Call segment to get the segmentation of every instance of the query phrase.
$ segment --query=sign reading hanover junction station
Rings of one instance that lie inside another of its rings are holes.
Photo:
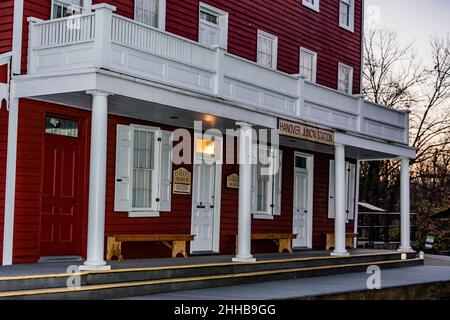
[[[283,119],[279,119],[279,135],[286,136],[296,138],[301,140],[305,140],[328,145],[334,145],[334,132],[327,130],[320,129],[315,127],[308,126],[301,124],[288,121]]]

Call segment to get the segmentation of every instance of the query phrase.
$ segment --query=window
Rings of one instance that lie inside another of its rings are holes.
[[[156,128],[141,126],[126,126],[119,125],[117,129],[116,168],[115,211],[120,212],[138,213],[141,216],[152,216],[148,214],[163,211],[170,211],[171,177],[171,151],[172,149],[170,132],[162,131]]]
[[[346,162],[346,191],[345,189],[346,203],[345,201],[347,220],[353,220],[355,212],[356,192],[356,165],[350,162]],[[329,188],[329,197],[328,216],[331,220],[335,218],[335,161],[331,159],[330,163]]]
[[[307,170],[307,163],[308,159],[306,157],[300,156],[296,156],[295,159],[295,167],[296,169],[300,169]]]
[[[316,82],[317,64],[317,53],[314,52],[305,48],[301,48],[300,51],[300,75],[304,77],[307,81],[314,82]]]
[[[227,47],[228,33],[228,13],[206,4],[200,2],[199,23],[199,42],[202,44],[213,47],[218,46],[225,48]]]
[[[319,12],[320,4],[320,0],[302,0],[303,5],[312,9],[318,12]]]
[[[136,20],[145,24],[156,28],[165,29],[165,16],[166,0],[135,0],[135,20]]]
[[[83,9],[83,0],[53,0],[52,7],[52,18],[54,19],[59,18],[66,17],[78,14],[81,14]]]
[[[257,63],[264,66],[275,69],[277,68],[277,54],[278,38],[270,34],[260,30],[258,30],[257,53]]]
[[[340,63],[339,62],[338,79],[338,90],[343,93],[352,94],[353,80],[353,68],[344,64]]]
[[[78,136],[78,121],[69,119],[65,119],[57,117],[50,116],[46,116],[45,133],[50,134],[70,137],[77,138]]]
[[[354,0],[339,0],[340,4],[340,8],[339,15],[340,15],[339,20],[340,27],[344,28],[352,32],[354,32],[354,10],[355,12],[354,4]]]
[[[282,153],[279,149],[254,145],[254,162],[252,176],[252,212],[255,218],[269,219],[276,215],[281,215],[281,186],[282,164]]]
[[[133,197],[132,206],[133,210],[143,210],[156,211],[157,207],[156,197],[157,197],[155,182],[157,182],[157,177],[155,168],[155,164],[157,161],[157,153],[154,146],[157,144],[156,137],[157,136],[156,132],[145,129],[135,128],[134,133],[133,166]]]

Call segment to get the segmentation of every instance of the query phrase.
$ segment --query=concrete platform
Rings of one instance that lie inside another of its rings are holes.
[[[264,300],[311,299],[323,297],[328,298],[332,297],[343,298],[348,293],[366,291],[368,274],[359,272],[318,277],[314,278],[305,278],[293,280],[276,281],[215,288],[184,291],[128,298],[130,300]],[[450,287],[450,257],[434,256],[426,255],[425,260],[425,265],[398,269],[392,269],[382,270],[381,277],[381,283],[382,289],[405,287],[403,288],[424,284],[447,283]]]
[[[135,260],[127,260],[123,262],[113,261],[109,262],[113,270],[141,268],[178,266],[189,265],[198,265],[214,263],[227,263],[232,261],[233,256],[229,255],[214,255],[210,256],[192,256],[186,259],[182,258],[139,259]],[[0,266],[0,277],[25,276],[38,275],[57,274],[66,273],[68,267],[74,265],[79,265],[79,262],[67,262],[63,263],[42,263],[7,266]],[[295,252],[291,255],[274,253],[264,254],[259,254],[255,255],[258,261],[267,261],[285,259],[291,259],[319,257],[330,257],[329,251],[302,251],[300,252]],[[357,249],[351,251],[351,255],[371,254],[393,252],[388,250],[379,250]]]

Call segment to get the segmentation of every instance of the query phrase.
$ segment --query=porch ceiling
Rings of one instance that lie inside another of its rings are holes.
[[[151,102],[118,95],[113,95],[108,98],[108,109],[110,114],[123,116],[131,118],[166,124],[176,127],[193,129],[194,125],[194,121],[203,121],[203,129],[209,129],[216,128],[221,130],[237,128],[236,124],[236,120],[229,119],[208,114],[191,111]],[[83,92],[70,93],[40,96],[35,99],[75,107],[87,110],[91,110],[92,97]]]
[[[236,120],[209,114],[169,106],[147,101],[145,101],[121,95],[113,95],[109,97],[109,113],[132,118],[170,125],[176,127],[192,129],[194,126],[194,121],[202,121],[204,129],[219,129],[223,132],[227,129],[237,129]],[[393,144],[386,144],[386,142],[369,140],[365,138],[350,136],[346,134],[337,133],[337,142],[346,144],[346,157],[354,159],[365,160],[394,159],[409,153],[413,157],[415,152],[411,149]],[[69,93],[46,95],[35,97],[35,99],[79,108],[87,110],[91,110],[92,97],[84,92],[73,92]],[[334,147],[306,141],[285,137],[280,137],[280,144],[285,146],[304,151],[315,152],[334,155]],[[254,128],[263,128],[261,125]],[[386,150],[386,152],[379,151]]]

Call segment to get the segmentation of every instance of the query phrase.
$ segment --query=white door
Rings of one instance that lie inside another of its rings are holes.
[[[313,170],[313,156],[296,155],[295,157],[294,180],[293,229],[293,234],[297,234],[297,238],[293,240],[293,248],[307,248],[312,246],[312,194],[313,180],[312,176]]]
[[[214,244],[215,206],[215,188],[216,164],[208,164],[204,163],[199,165],[195,165],[194,172],[193,206],[192,215],[192,231],[195,236],[195,240],[191,242],[191,252],[210,252],[214,251]]]
[[[199,40],[200,43],[209,46],[215,46],[221,43],[220,35],[221,37],[220,17],[211,13],[205,11],[201,11],[200,14]]]

